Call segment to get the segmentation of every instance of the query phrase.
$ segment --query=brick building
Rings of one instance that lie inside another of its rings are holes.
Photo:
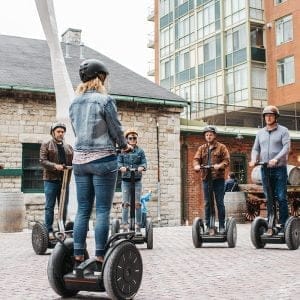
[[[31,226],[34,221],[43,219],[44,199],[43,190],[42,171],[39,161],[39,149],[42,142],[50,139],[49,129],[56,116],[55,98],[49,51],[46,41],[9,36],[0,35],[0,116],[0,165],[5,166],[0,172],[0,192],[23,192],[26,206],[26,227]],[[110,72],[109,85],[110,94],[116,99],[121,122],[125,129],[129,127],[135,127],[139,133],[139,144],[145,151],[148,161],[149,168],[144,176],[143,185],[145,191],[150,189],[154,191],[153,199],[149,205],[150,213],[155,223],[159,221],[161,225],[177,225],[181,222],[180,208],[180,114],[185,104],[185,100],[126,68],[116,62],[88,47],[82,47],[80,40],[80,30],[69,29],[65,34],[61,44],[65,58],[66,64],[74,89],[80,81],[78,70],[81,60],[89,58],[96,58],[101,60],[107,65]],[[117,214],[120,210],[120,194],[117,190],[113,213]],[[161,174],[159,182],[157,174]]]
[[[204,217],[204,201],[200,175],[193,170],[192,161],[198,147],[205,142],[201,132],[205,125],[195,121],[188,121],[181,124],[181,152],[182,202],[181,211],[182,209],[182,222],[192,224],[194,218],[199,216]],[[257,130],[252,128],[238,128],[233,127],[217,126],[218,134],[218,141],[227,146],[231,156],[230,166],[227,170],[227,175],[230,170],[235,173],[240,183],[251,183],[251,173],[252,169],[247,166],[250,159],[251,151]],[[289,157],[289,164],[297,166],[300,160],[300,133],[295,131],[290,131],[292,141],[291,150]]]

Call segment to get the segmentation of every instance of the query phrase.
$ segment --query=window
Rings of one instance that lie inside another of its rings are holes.
[[[244,0],[225,0],[225,26],[227,27],[231,25],[246,19],[246,1]]]
[[[226,31],[226,65],[227,67],[244,62],[247,58],[247,50],[246,52],[247,41],[246,37],[247,37],[245,24],[242,25],[237,27],[236,27],[231,30]]]
[[[263,20],[264,17],[263,2],[262,0],[250,0],[249,6],[250,10],[250,18],[259,20]]]
[[[206,36],[215,32],[220,29],[220,3],[219,1],[215,2],[213,1],[204,6],[204,9],[200,11],[197,15],[198,23],[198,39],[201,39]]]
[[[237,179],[239,184],[246,184],[247,182],[247,172],[246,155],[240,154],[231,154],[230,157],[230,171],[234,173],[235,173]]]
[[[176,24],[175,25],[175,30],[176,48],[180,48],[186,45],[187,45],[195,40],[195,24],[194,15],[193,15],[189,17],[180,18]]]
[[[39,162],[40,144],[36,144],[24,143],[22,151],[22,166],[23,170],[22,179],[22,185],[21,190],[25,193],[36,193],[43,192],[43,182],[42,175],[43,171],[42,167]]]
[[[199,77],[207,75],[216,71],[220,69],[221,67],[221,43],[220,34],[218,34],[213,37],[204,41],[203,46],[199,46],[198,49],[198,75]]]
[[[277,82],[278,86],[281,86],[293,83],[295,82],[294,60],[294,56],[291,56],[278,61],[277,62]]]
[[[199,99],[202,104],[200,108],[203,110],[204,109],[208,109],[214,107],[215,107],[222,102],[223,85],[222,84],[222,75],[220,74],[218,75],[213,75],[205,77],[204,80],[199,82],[198,91],[198,95]]]
[[[170,55],[170,52],[174,51],[174,28],[172,25],[171,27],[167,27],[167,28],[161,31],[160,36],[160,57],[162,58],[167,56]]]
[[[276,45],[279,45],[283,43],[291,41],[293,38],[293,24],[292,15],[289,15],[277,20],[275,24],[276,28]]]
[[[251,70],[251,79],[252,95],[253,99],[266,100],[267,96],[266,74],[266,69],[261,67],[255,67],[253,66]]]
[[[227,104],[234,105],[239,102],[243,101],[248,100],[248,90],[247,85],[248,87],[247,76],[247,65],[243,65],[233,68],[229,69],[226,74],[226,86]]]
[[[160,15],[161,17],[168,14],[170,11],[169,0],[161,0],[160,3]]]

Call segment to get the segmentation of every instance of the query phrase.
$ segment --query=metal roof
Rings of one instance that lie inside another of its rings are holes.
[[[25,90],[50,92],[54,92],[54,87],[51,66],[49,47],[46,41],[42,40],[11,36],[4,35],[0,35],[0,88],[11,88],[21,90]],[[110,73],[109,80],[109,94],[119,96],[124,100],[136,98],[135,102],[144,99],[144,102],[159,100],[157,103],[175,106],[184,106],[188,103],[184,99],[127,68],[106,56],[88,47],[84,46],[84,59],[95,58],[104,62],[108,67]],[[80,82],[78,71],[80,63],[83,59],[80,58],[80,45],[69,45],[69,58],[65,58],[67,69],[74,89]],[[65,53],[65,43],[61,43],[63,53]],[[125,51],[121,47],[119,51]]]

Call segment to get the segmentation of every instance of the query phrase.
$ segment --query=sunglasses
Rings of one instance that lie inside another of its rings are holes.
[[[137,137],[128,137],[128,140],[137,140]]]

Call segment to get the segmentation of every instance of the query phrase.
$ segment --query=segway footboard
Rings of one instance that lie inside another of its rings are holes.
[[[47,272],[48,278],[50,285],[57,294],[63,297],[69,297],[73,296],[77,294],[79,290],[78,288],[68,286],[64,279],[64,275],[72,273],[74,264],[73,257],[73,239],[69,238],[62,242],[58,242],[53,250],[51,255],[48,261]],[[85,256],[87,260],[88,254],[86,251]]]

